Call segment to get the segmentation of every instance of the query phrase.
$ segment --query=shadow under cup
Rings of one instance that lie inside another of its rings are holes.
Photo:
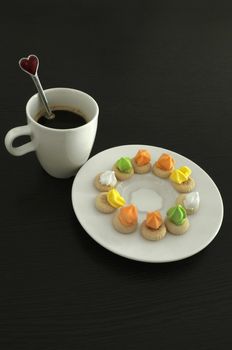
[[[75,175],[78,170],[87,160],[92,149],[96,134],[97,129],[99,109],[97,103],[90,95],[78,90],[66,88],[53,88],[45,90],[45,92],[49,105],[52,110],[67,110],[78,114],[85,118],[86,123],[80,127],[62,129],[50,128],[46,126],[42,125],[37,122],[40,115],[45,113],[44,108],[37,93],[31,97],[26,106],[27,121],[30,129],[32,142],[38,159],[44,170],[52,176],[59,178],[67,178]]]

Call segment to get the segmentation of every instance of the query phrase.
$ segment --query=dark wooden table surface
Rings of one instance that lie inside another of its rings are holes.
[[[219,6],[206,2],[178,5],[174,2],[138,1],[44,1],[6,2],[0,16],[1,44],[1,92],[0,103],[2,144],[0,148],[1,164],[0,177],[1,210],[0,247],[0,346],[1,350],[16,349],[170,349],[227,349],[232,345],[231,334],[232,309],[231,254],[232,241],[231,224],[231,129],[232,107],[232,9],[221,2]],[[92,155],[111,147],[126,144],[145,144],[158,146],[173,150],[188,157],[201,166],[213,179],[221,192],[225,208],[225,217],[219,233],[207,249],[192,257],[178,262],[162,264],[146,264],[119,257],[100,246],[88,236],[75,217],[71,202],[71,189],[73,178],[65,180],[55,179],[43,172],[33,152],[20,158],[8,155],[3,143],[6,132],[12,127],[25,124],[25,103],[35,91],[31,80],[20,71],[17,64],[18,58],[35,52],[40,58],[40,77],[44,88],[62,86],[76,88],[87,92],[97,100],[100,108],[99,127]]]

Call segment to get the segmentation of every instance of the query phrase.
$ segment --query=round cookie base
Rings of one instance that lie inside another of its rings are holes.
[[[138,225],[137,223],[133,225],[129,226],[123,226],[118,217],[118,213],[115,214],[117,215],[114,215],[112,222],[113,226],[115,229],[116,230],[121,233],[126,234],[132,233],[136,230]]]
[[[116,182],[115,186],[105,185],[101,184],[100,181],[100,177],[102,173],[101,173],[97,175],[94,180],[94,184],[97,189],[101,192],[107,192],[114,188],[117,184]]]
[[[140,232],[143,237],[148,240],[156,241],[160,240],[164,238],[166,234],[166,228],[164,224],[161,225],[159,229],[156,229],[158,230],[148,228],[145,223],[145,220],[144,220],[141,225],[140,228]]]
[[[190,178],[186,181],[180,184],[174,183],[176,182],[171,181],[172,185],[178,192],[183,193],[188,193],[192,191],[195,187],[195,182],[193,178],[189,177]]]
[[[97,209],[101,212],[105,214],[109,214],[114,212],[116,209],[109,204],[107,200],[107,192],[102,192],[96,196],[95,205]]]
[[[134,175],[134,171],[133,166],[129,173],[124,173],[119,170],[116,165],[117,164],[114,164],[112,169],[115,173],[116,178],[121,181],[124,181],[129,179]]]
[[[188,215],[190,215],[194,214],[198,211],[199,207],[195,208],[193,208],[189,209],[184,206],[184,200],[186,196],[186,195],[187,194],[183,193],[179,195],[176,200],[176,204],[179,205],[179,204],[183,206],[185,209]]]
[[[161,178],[168,178],[170,176],[174,169],[174,167],[173,167],[169,170],[163,170],[157,167],[156,164],[156,162],[153,166],[152,170],[155,175]]]
[[[150,172],[151,168],[151,164],[150,162],[144,165],[140,166],[136,163],[135,159],[133,157],[132,161],[132,165],[134,169],[134,172],[138,174],[144,174]]]
[[[181,235],[185,233],[188,229],[190,225],[189,222],[188,218],[185,218],[185,219],[182,225],[176,225],[170,221],[170,220],[166,218],[165,223],[166,227],[168,232],[175,235]]]

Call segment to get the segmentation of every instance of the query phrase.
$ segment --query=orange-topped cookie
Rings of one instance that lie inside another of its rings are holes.
[[[155,211],[153,212],[148,212],[146,218],[141,225],[140,231],[142,235],[145,239],[152,240],[159,240],[163,238],[166,234],[166,228],[163,221],[162,217],[159,211]]]
[[[119,213],[118,217],[123,226],[130,226],[136,224],[138,219],[138,213],[137,209],[134,205],[130,205],[126,207],[122,207]]]
[[[159,211],[154,211],[156,212],[148,212],[147,215],[146,222],[146,226],[152,229],[159,229],[159,228],[162,224],[162,219],[161,215]]]
[[[137,227],[138,219],[138,213],[137,209],[135,205],[131,204],[131,205],[120,208],[116,214],[113,219],[113,225],[115,229],[119,232],[124,233],[131,233],[135,231]]]
[[[174,169],[174,159],[168,154],[165,153],[160,156],[160,157],[155,163],[153,166],[153,173],[158,176],[162,178],[166,178],[170,176]]]
[[[140,149],[132,160],[132,163],[135,173],[142,174],[149,172],[151,168],[151,164],[150,162],[151,160],[151,156],[150,152],[144,149]]]
[[[146,150],[142,149],[140,150],[139,150],[134,158],[137,165],[141,166],[144,165],[148,164],[151,160],[151,156],[149,152]]]
[[[163,154],[162,154],[156,163],[156,165],[159,169],[166,170],[172,170],[174,165],[174,161],[172,157],[169,155],[165,153]]]

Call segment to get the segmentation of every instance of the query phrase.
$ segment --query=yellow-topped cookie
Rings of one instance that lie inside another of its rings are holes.
[[[170,176],[170,180],[178,184],[182,184],[184,182],[188,181],[189,177],[190,176],[192,172],[190,168],[186,166],[183,166],[178,169],[174,170]]]
[[[195,183],[194,179],[190,177],[190,176],[192,172],[190,168],[186,166],[183,166],[178,169],[176,169],[171,173],[170,177],[169,177],[173,186],[178,192],[185,193],[191,192],[194,188],[195,187]]]
[[[111,189],[107,194],[107,200],[110,205],[114,208],[118,208],[124,206],[126,202],[125,200],[116,189]]]

